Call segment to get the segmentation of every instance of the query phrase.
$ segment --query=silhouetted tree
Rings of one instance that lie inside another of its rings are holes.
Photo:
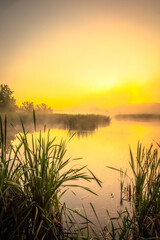
[[[53,111],[51,108],[46,105],[47,104],[41,103],[43,104],[36,105],[36,109],[35,107],[36,111],[43,112],[52,113]]]
[[[17,109],[16,102],[15,98],[11,95],[13,95],[13,91],[11,91],[9,87],[7,86],[9,85],[1,84],[0,85],[0,111],[6,112],[7,111],[15,111]]]
[[[23,103],[22,101],[22,106],[20,106],[20,110],[29,112],[33,111],[34,107],[34,106],[33,102],[24,101]]]

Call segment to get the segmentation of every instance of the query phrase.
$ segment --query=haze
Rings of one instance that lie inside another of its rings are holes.
[[[60,0],[54,1],[44,0],[0,0],[0,30],[1,34],[0,41],[0,67],[1,83],[8,84],[13,91],[19,105],[25,100],[32,101],[36,104],[43,102],[47,104],[57,111],[70,111],[74,110],[79,111],[83,109],[90,111],[101,109],[103,110],[124,105],[160,102],[160,69],[159,65],[160,59],[160,0],[108,0],[104,1],[100,0],[96,1],[92,0]]]

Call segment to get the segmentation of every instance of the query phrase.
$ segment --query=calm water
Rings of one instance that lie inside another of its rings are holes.
[[[70,189],[61,200],[66,202],[67,206],[83,212],[82,204],[83,204],[88,214],[89,218],[93,218],[92,212],[89,203],[92,202],[104,226],[107,222],[107,215],[105,210],[108,209],[112,216],[116,215],[117,210],[121,210],[125,206],[120,206],[120,176],[118,172],[107,168],[109,166],[125,170],[128,169],[128,173],[130,174],[129,167],[129,145],[130,145],[136,157],[136,149],[138,141],[148,147],[149,147],[152,142],[156,146],[154,140],[160,143],[160,123],[156,122],[145,122],[147,123],[139,122],[119,121],[112,119],[111,124],[108,126],[99,128],[94,132],[86,134],[75,135],[68,144],[66,157],[70,157],[74,158],[81,157],[82,159],[75,163],[72,163],[80,166],[87,165],[88,167],[103,183],[101,189],[95,182],[91,183],[85,183],[85,186],[89,187],[96,192],[98,196],[89,193],[84,190],[79,189],[77,190],[73,189],[76,194],[75,196]],[[57,142],[59,142],[61,138],[68,138],[68,131],[60,129],[51,129],[51,137],[57,136]]]

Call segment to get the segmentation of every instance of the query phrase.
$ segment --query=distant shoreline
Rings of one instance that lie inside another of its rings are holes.
[[[57,113],[48,113],[44,111],[40,112],[36,112],[35,110],[37,124],[46,124],[50,126],[50,125],[54,124],[63,125],[63,127],[67,128],[71,125],[79,124],[84,125],[88,123],[89,124],[90,122],[90,124],[94,122],[95,125],[104,125],[109,124],[111,120],[110,116],[97,114],[77,114]],[[2,117],[3,120],[6,115],[8,120],[8,121],[10,124],[14,124],[16,125],[20,123],[21,121],[25,124],[32,123],[33,119],[33,112],[21,111],[17,112],[8,112],[0,113],[0,114]]]
[[[40,131],[44,127],[48,129],[61,129],[69,131],[71,133],[77,134],[78,136],[82,136],[90,134],[100,127],[105,127],[110,125],[111,118],[109,116],[90,114],[63,114],[53,113],[37,112],[36,115],[36,131]],[[23,111],[25,112],[16,112],[0,113],[1,117],[2,117],[2,121],[4,121],[6,115],[7,118],[8,128],[9,129],[8,134],[8,138],[9,142],[14,140],[17,133],[22,131],[22,122],[25,127],[26,131],[30,133],[34,131],[35,129],[33,118],[33,112],[29,112]]]
[[[149,113],[145,114],[147,113],[143,113],[141,114],[121,114],[115,115],[115,117],[117,120],[128,121],[126,120],[139,121],[145,121],[143,122],[152,121],[160,121],[160,114],[151,114]]]

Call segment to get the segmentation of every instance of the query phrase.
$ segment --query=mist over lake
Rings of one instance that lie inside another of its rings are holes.
[[[0,0],[0,157],[0,240],[114,240],[160,239],[160,76],[160,0],[60,0]]]
[[[120,174],[106,167],[108,166],[119,169],[128,170],[128,174],[131,174],[129,163],[129,145],[133,151],[134,156],[136,156],[137,146],[138,142],[142,143],[149,148],[151,143],[156,147],[156,142],[159,143],[160,139],[159,133],[160,129],[160,121],[157,121],[156,117],[150,121],[142,116],[140,114],[138,119],[132,116],[123,116],[110,119],[106,116],[90,115],[53,115],[55,114],[41,117],[37,114],[37,134],[44,129],[42,123],[46,121],[46,130],[50,129],[51,138],[56,137],[58,143],[62,138],[70,141],[67,143],[67,157],[80,158],[80,160],[76,161],[75,165],[81,166],[85,165],[96,174],[96,175],[102,182],[102,189],[94,183],[88,183],[88,186],[96,192],[99,196],[95,196],[92,194],[86,193],[83,189],[81,190],[71,189],[63,198],[67,205],[68,206],[83,212],[82,204],[85,206],[89,217],[94,218],[92,211],[89,208],[89,202],[93,203],[100,217],[101,223],[105,226],[106,222],[108,218],[105,209],[108,209],[112,216],[116,216],[117,210],[122,211],[126,206],[130,206],[129,202],[124,202],[121,206],[120,201]],[[9,135],[13,145],[16,143],[16,129],[20,131],[21,127],[20,123],[10,126]],[[28,129],[28,136],[33,130],[32,113],[25,122],[26,129]],[[13,129],[12,138],[10,135]],[[76,194],[75,196],[72,191]],[[83,181],[81,183],[83,186]]]

